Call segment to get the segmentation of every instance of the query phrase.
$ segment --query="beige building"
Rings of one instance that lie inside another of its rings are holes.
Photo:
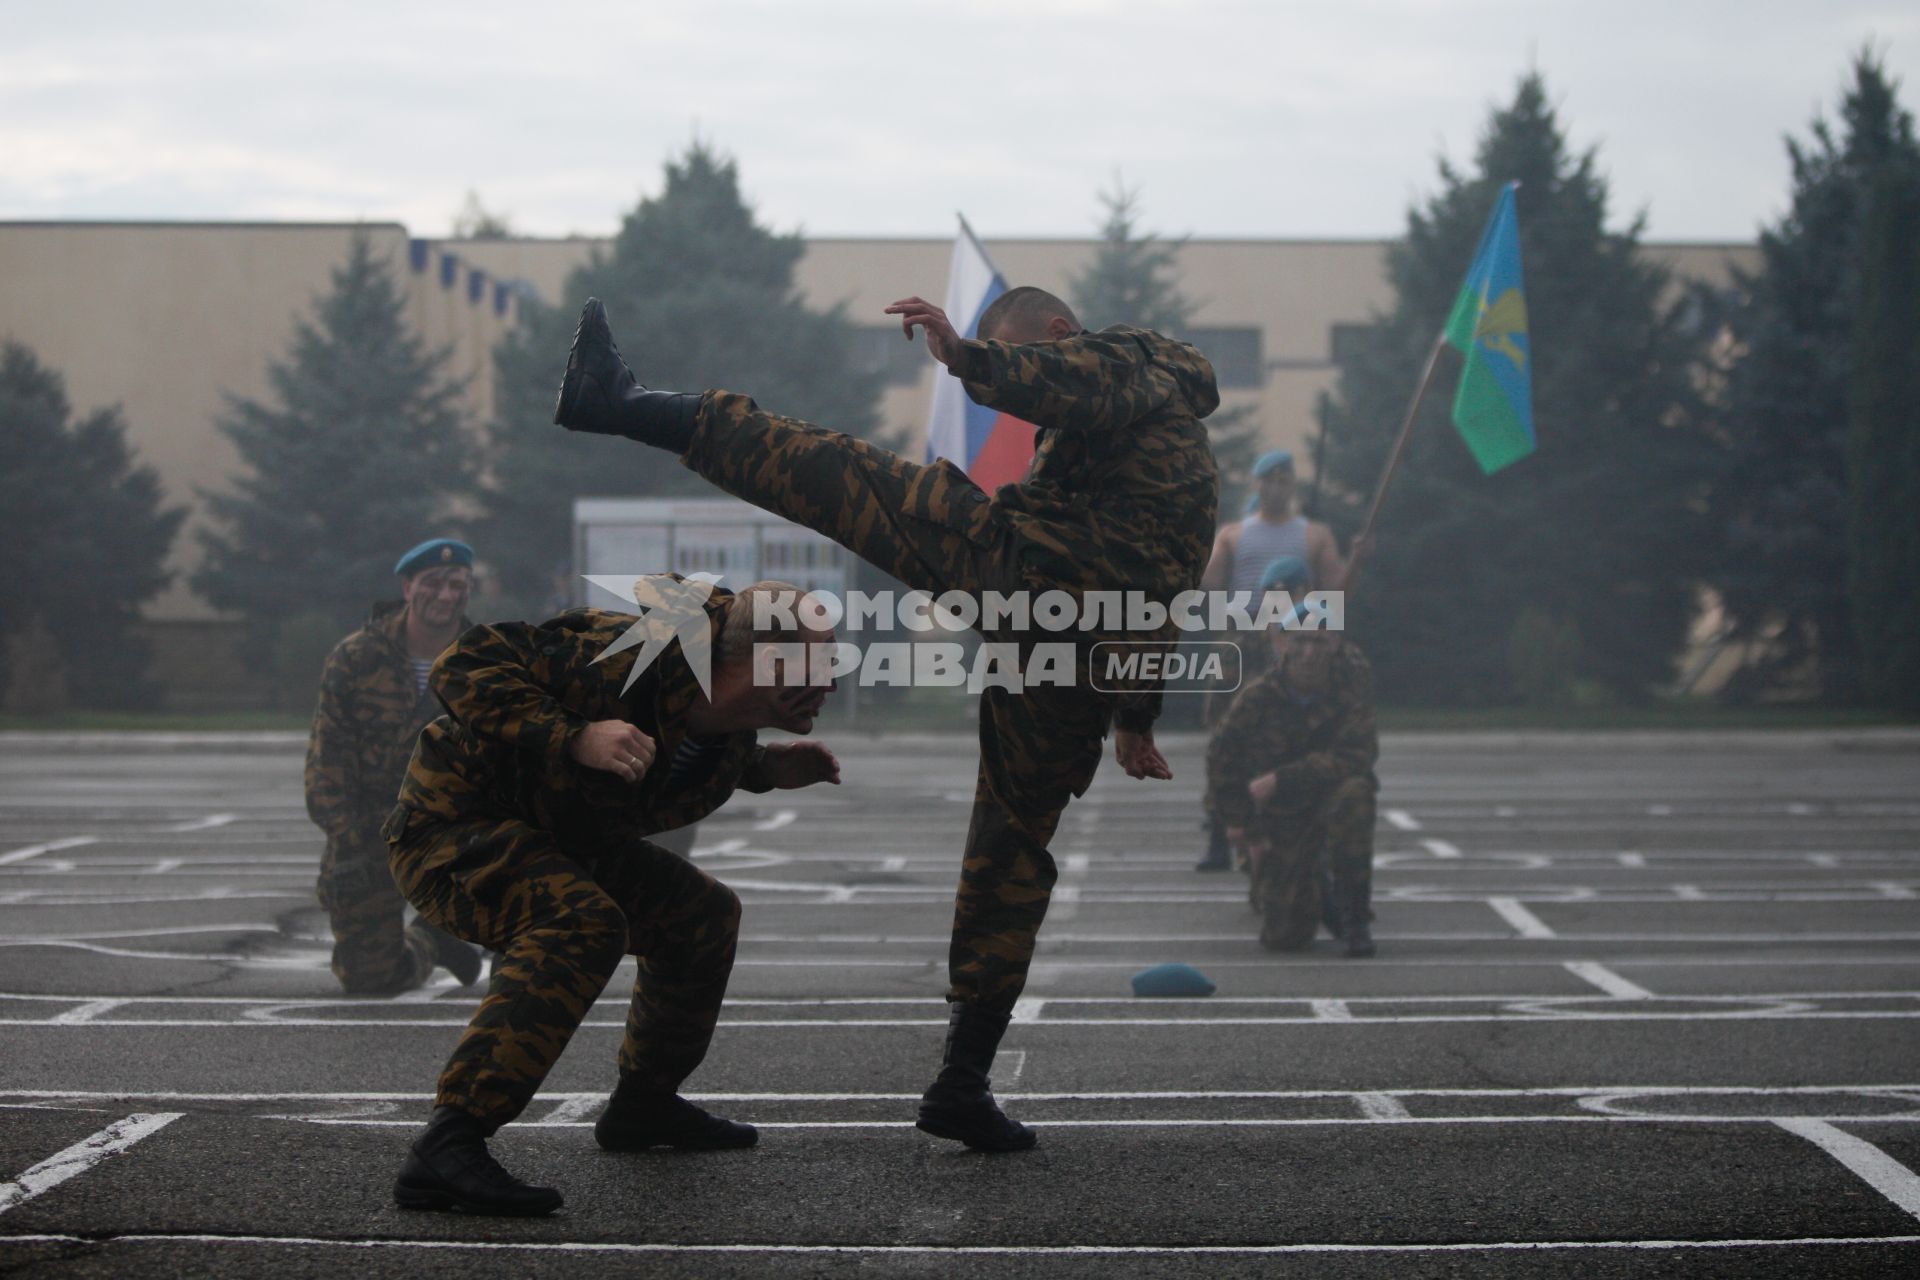
[[[63,376],[77,411],[121,404],[139,457],[157,468],[171,502],[187,504],[193,513],[173,552],[176,584],[148,609],[152,621],[193,630],[217,618],[183,583],[197,560],[203,491],[225,487],[237,464],[233,449],[214,427],[228,396],[267,397],[267,364],[281,356],[360,229],[394,265],[408,295],[412,321],[428,343],[451,348],[455,373],[466,376],[473,420],[483,423],[492,413],[491,352],[514,320],[521,291],[568,306],[567,276],[606,243],[599,240],[424,241],[395,224],[0,223],[0,337],[21,340]],[[1198,304],[1191,337],[1214,359],[1227,404],[1251,404],[1269,445],[1299,447],[1311,427],[1313,403],[1333,383],[1343,330],[1390,306],[1382,241],[1192,240],[1179,251],[1181,289]],[[908,439],[921,440],[934,367],[919,344],[907,345],[880,309],[905,293],[943,297],[952,242],[932,239],[814,239],[800,263],[798,286],[814,305],[844,302],[852,319],[866,326],[862,356],[887,375],[882,422]],[[1096,250],[1091,240],[988,240],[985,245],[1007,280],[1063,291]],[[1646,251],[1684,277],[1724,285],[1732,267],[1758,265],[1752,245],[1654,245]]]

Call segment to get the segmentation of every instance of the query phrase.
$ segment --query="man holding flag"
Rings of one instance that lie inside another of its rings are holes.
[[[921,466],[859,439],[764,412],[749,397],[722,391],[679,395],[645,388],[619,357],[601,303],[589,299],[575,337],[554,418],[568,429],[623,436],[664,449],[726,491],[832,538],[913,589],[940,594],[1137,592],[1164,603],[1199,585],[1214,530],[1218,477],[1202,419],[1219,405],[1213,368],[1196,349],[1152,332],[1118,327],[1089,334],[1062,300],[1035,287],[1009,289],[979,312],[976,338],[963,338],[942,309],[914,296],[888,306],[908,337],[922,329],[929,349],[975,404],[1037,425],[1037,447],[1025,479],[990,494],[949,459]],[[1165,645],[1173,636],[1172,621],[1146,635],[1082,633],[1082,666],[1074,684],[984,691],[980,717],[981,759],[949,954],[951,1016],[941,1072],[921,1100],[919,1127],[981,1150],[1014,1151],[1034,1146],[1034,1133],[1001,1113],[989,1090],[988,1072],[1023,985],[1057,871],[1048,846],[1065,805],[1089,786],[1111,726],[1119,763],[1135,779],[1172,777],[1152,738],[1158,689],[1102,694],[1086,680],[1088,641],[1119,638]],[[1008,628],[986,634],[1026,652],[1039,636]]]

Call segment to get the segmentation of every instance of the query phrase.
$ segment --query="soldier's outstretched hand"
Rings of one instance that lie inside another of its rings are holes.
[[[900,316],[904,336],[911,341],[915,325],[924,329],[929,353],[949,369],[955,368],[963,353],[962,340],[941,308],[917,296],[895,301],[885,309],[885,314]]]
[[[1116,758],[1130,778],[1171,780],[1173,775],[1167,762],[1156,746],[1151,732],[1139,733],[1115,731]]]
[[[830,749],[819,742],[769,744],[766,748],[767,753],[762,769],[764,778],[776,789],[796,789],[822,782],[838,785],[841,781],[839,762]]]
[[[630,782],[640,782],[653,761],[656,749],[654,739],[630,723],[620,720],[605,720],[592,723],[573,740],[569,748],[572,758],[585,767],[614,773]]]

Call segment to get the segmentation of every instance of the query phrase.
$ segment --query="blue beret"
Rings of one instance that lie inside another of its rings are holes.
[[[1276,469],[1284,468],[1291,471],[1294,464],[1294,458],[1291,450],[1277,449],[1264,453],[1253,463],[1251,473],[1254,479],[1262,479]]]
[[[1182,963],[1164,963],[1138,973],[1130,980],[1135,997],[1208,997],[1216,991],[1216,985],[1197,969]]]
[[[394,567],[394,574],[404,576],[427,569],[448,565],[472,566],[474,557],[472,548],[464,542],[449,538],[436,538],[422,542],[402,555]]]
[[[1311,579],[1311,572],[1306,562],[1298,556],[1284,555],[1276,558],[1267,565],[1260,578],[1260,589],[1264,592],[1280,588],[1290,592],[1309,583]]]

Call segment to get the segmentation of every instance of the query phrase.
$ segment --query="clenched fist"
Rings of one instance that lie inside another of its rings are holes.
[[[642,779],[655,758],[656,746],[654,740],[632,724],[622,720],[606,720],[592,723],[574,739],[569,748],[572,758],[583,766],[616,774],[629,782],[637,783]]]
[[[762,769],[764,778],[776,789],[796,789],[823,782],[839,785],[840,781],[839,761],[828,748],[818,743],[784,743],[768,745]]]

